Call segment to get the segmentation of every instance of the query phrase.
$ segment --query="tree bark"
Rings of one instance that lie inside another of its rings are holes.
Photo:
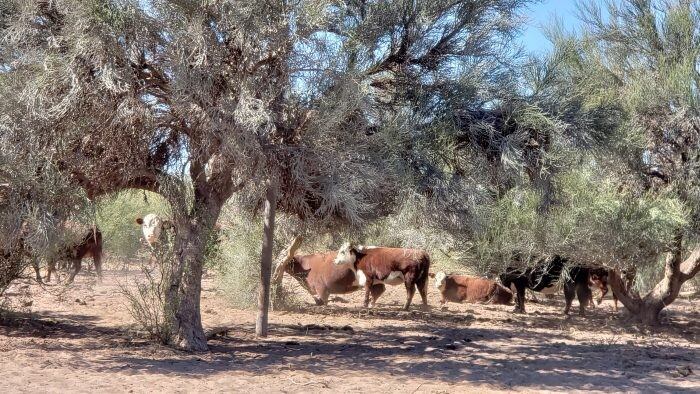
[[[676,299],[684,282],[694,277],[700,270],[700,246],[696,247],[684,262],[682,258],[682,236],[678,235],[675,240],[674,248],[667,257],[664,267],[664,276],[658,284],[648,293],[643,297],[632,293],[623,282],[619,271],[613,270],[608,277],[612,290],[625,307],[642,323],[648,325],[658,325],[660,312]]]
[[[271,287],[276,290],[280,288],[286,266],[290,263],[301,244],[303,237],[298,235],[293,238],[291,243],[281,252],[275,260],[275,268],[274,272],[272,276]],[[272,299],[277,299],[276,294],[274,298]]]
[[[175,218],[176,230],[174,246],[174,254],[168,276],[169,287],[165,290],[166,302],[165,316],[171,331],[170,345],[189,351],[208,351],[206,336],[202,325],[200,308],[201,286],[202,273],[207,241],[205,234],[209,234],[213,229],[220,212],[220,204],[207,204],[195,202],[195,207],[190,215]]]
[[[256,323],[256,335],[259,337],[266,337],[268,330],[268,315],[270,300],[270,283],[274,237],[275,215],[277,199],[277,185],[274,180],[269,182],[266,194],[264,209],[264,228],[261,259],[261,283],[259,288],[258,301],[258,313]]]

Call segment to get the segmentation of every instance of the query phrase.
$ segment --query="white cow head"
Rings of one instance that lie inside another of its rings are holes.
[[[137,218],[136,221],[137,224],[141,225],[144,239],[151,247],[155,246],[158,242],[165,224],[169,225],[169,222],[163,219],[155,214],[151,213],[146,215],[142,218]]]
[[[354,265],[357,258],[357,248],[353,244],[349,242],[345,242],[340,248],[334,261],[334,264],[339,265],[349,264]]]
[[[446,283],[446,276],[445,272],[441,271],[435,274],[435,287],[440,290],[442,290]]]

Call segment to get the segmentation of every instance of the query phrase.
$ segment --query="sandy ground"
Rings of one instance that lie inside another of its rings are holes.
[[[429,311],[399,311],[406,292],[402,287],[391,288],[373,311],[360,308],[360,293],[347,295],[327,307],[312,306],[310,296],[299,296],[308,303],[297,311],[272,312],[269,338],[260,341],[253,335],[255,312],[231,308],[217,291],[213,277],[205,278],[202,305],[204,328],[228,324],[230,331],[211,340],[209,353],[188,354],[150,343],[136,334],[118,286],[135,273],[108,269],[102,284],[96,284],[93,276],[81,273],[73,286],[40,286],[28,280],[16,283],[8,292],[9,302],[25,312],[0,320],[0,392],[211,392],[404,392],[438,393],[499,391],[556,392],[700,392],[700,310],[698,300],[680,299],[667,310],[665,326],[650,332],[629,323],[623,313],[614,314],[610,299],[583,318],[576,316],[564,319],[562,298],[537,304],[527,303],[528,315],[511,315],[512,306],[466,305],[450,304],[448,311],[438,308],[438,293],[431,288]]]

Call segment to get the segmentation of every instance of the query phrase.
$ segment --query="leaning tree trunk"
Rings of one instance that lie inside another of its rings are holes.
[[[169,287],[165,291],[166,308],[165,317],[170,329],[170,345],[189,351],[204,351],[208,350],[206,337],[202,325],[200,308],[201,284],[208,234],[213,230],[220,211],[218,204],[206,204],[195,202],[195,207],[190,214],[175,218],[176,230],[174,245],[174,252],[168,276]]]
[[[259,288],[258,303],[258,313],[256,323],[256,335],[259,337],[266,337],[268,330],[268,315],[270,300],[270,288],[271,272],[274,237],[275,215],[277,199],[277,185],[275,181],[271,181],[268,185],[264,208],[264,228],[261,261],[261,283]]]
[[[281,252],[278,255],[274,262],[275,269],[272,275],[271,284],[271,305],[274,311],[277,309],[282,301],[282,285],[283,275],[287,267],[293,259],[302,242],[303,237],[299,235],[296,235],[288,246]],[[308,287],[304,286],[308,291],[314,295]]]
[[[616,270],[610,273],[610,283],[612,290],[625,307],[642,323],[648,325],[655,325],[659,323],[660,312],[677,298],[684,282],[694,277],[700,270],[700,246],[696,247],[685,261],[682,260],[682,236],[677,236],[675,241],[674,250],[667,258],[664,267],[664,276],[649,293],[642,297],[632,292],[622,280],[620,272]]]

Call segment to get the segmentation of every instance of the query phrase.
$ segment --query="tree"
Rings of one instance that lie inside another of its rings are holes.
[[[86,1],[65,0],[27,2],[4,0],[0,3],[3,44],[0,53],[3,97],[14,97],[12,112],[3,113],[3,128],[19,149],[27,149],[30,138],[60,171],[85,190],[89,198],[133,187],[161,193],[170,204],[176,229],[167,315],[174,334],[171,343],[186,349],[203,350],[206,346],[199,309],[203,252],[224,203],[235,194],[261,201],[267,185],[274,184],[279,192],[267,199],[280,210],[331,227],[339,221],[357,226],[391,211],[401,190],[410,190],[415,175],[427,179],[426,161],[412,155],[415,145],[427,140],[428,104],[439,99],[443,87],[471,72],[473,92],[461,101],[483,107],[490,99],[480,84],[481,70],[504,59],[501,53],[519,24],[518,13],[528,0],[343,2],[313,1],[288,2],[230,1]],[[272,256],[269,230],[262,267],[265,276]],[[273,206],[266,221],[274,227]],[[412,127],[416,118],[423,127]]]
[[[682,212],[681,220],[672,220],[665,223],[673,229],[653,241],[645,235],[654,233],[648,229],[636,228],[635,242],[623,235],[626,245],[615,244],[616,236],[600,242],[601,249],[610,252],[608,256],[599,256],[599,261],[615,268],[611,283],[613,289],[625,306],[644,323],[657,324],[660,311],[676,299],[682,284],[700,272],[700,250],[696,243],[698,232],[699,203],[697,167],[700,162],[700,119],[698,111],[700,79],[700,4],[696,1],[659,1],[624,0],[606,2],[605,10],[596,2],[583,2],[580,9],[583,31],[579,36],[566,34],[561,28],[552,31],[557,48],[557,67],[552,73],[553,84],[561,87],[552,94],[567,105],[553,105],[559,112],[573,114],[584,126],[571,128],[569,141],[589,141],[596,149],[595,159],[600,169],[608,172],[608,179],[617,182],[621,192],[616,194],[637,201],[630,212],[645,213],[662,224],[666,212]],[[627,287],[620,278],[622,269],[643,269],[656,266],[664,253],[661,279],[644,296]],[[667,200],[667,206],[651,209],[643,200]],[[640,255],[629,252],[631,247],[648,253]],[[614,225],[599,234],[611,234],[610,230],[622,227]],[[626,253],[614,253],[620,246],[626,246]],[[657,242],[664,246],[658,249],[647,247]],[[560,94],[566,91],[571,100]]]
[[[302,215],[335,216],[358,222],[373,209],[373,184],[390,177],[391,171],[377,159],[383,150],[352,117],[357,111],[357,103],[346,100],[328,124],[322,116],[306,122],[308,112],[295,113],[281,101],[290,90],[289,75],[278,68],[290,61],[297,42],[306,40],[320,18],[314,14],[321,3],[310,2],[289,6],[284,3],[214,1],[205,3],[155,1],[142,8],[140,2],[82,1],[23,2],[3,1],[2,28],[3,97],[14,97],[10,112],[3,112],[3,131],[16,149],[27,151],[36,148],[92,198],[128,188],[139,188],[159,193],[169,201],[176,229],[174,262],[170,265],[167,314],[173,335],[169,343],[190,350],[207,349],[199,309],[203,257],[206,242],[225,201],[235,193],[282,172],[280,207]],[[338,79],[335,95],[360,94],[349,79]],[[289,31],[292,12],[304,21],[293,34]],[[377,153],[357,156],[357,150]],[[302,142],[297,141],[302,132],[307,134]]]

